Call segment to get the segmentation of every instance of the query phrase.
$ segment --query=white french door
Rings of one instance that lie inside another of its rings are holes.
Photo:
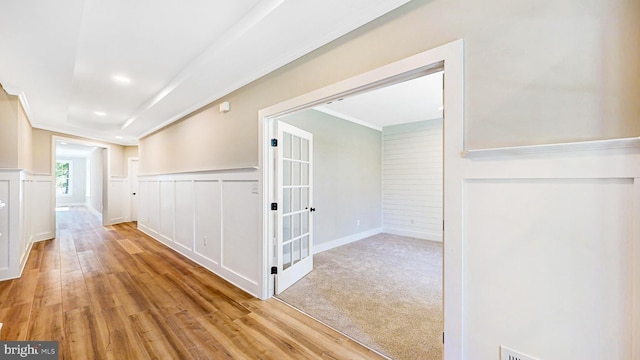
[[[276,125],[278,143],[276,148],[277,158],[277,165],[276,193],[278,201],[277,218],[277,239],[276,243],[277,271],[275,286],[275,293],[279,294],[300,279],[313,270],[313,226],[312,214],[315,210],[312,206],[312,180],[313,138],[312,134],[285,123],[278,121]]]

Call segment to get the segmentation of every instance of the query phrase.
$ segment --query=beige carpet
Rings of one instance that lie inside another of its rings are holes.
[[[374,349],[394,359],[442,359],[442,243],[385,234],[381,234],[324,252],[314,256],[314,271],[285,291],[278,298]]]

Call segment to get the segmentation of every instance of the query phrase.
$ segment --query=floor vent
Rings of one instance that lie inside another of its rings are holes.
[[[501,345],[500,350],[500,360],[539,360],[535,358],[521,353],[505,347]]]

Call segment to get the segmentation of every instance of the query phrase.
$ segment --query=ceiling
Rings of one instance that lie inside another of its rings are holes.
[[[60,141],[56,141],[56,157],[58,158],[62,157],[79,158],[85,158],[89,156],[96,148],[95,146],[91,146],[70,142]]]
[[[376,18],[400,6],[410,0],[191,0],[187,2],[140,0],[136,1],[64,0],[57,1],[35,0],[0,0],[0,82],[8,93],[19,96],[34,127],[127,145],[137,143],[137,139],[164,126]]]
[[[378,130],[386,126],[443,118],[443,71],[435,73],[356,95],[328,103],[314,108],[316,110]]]

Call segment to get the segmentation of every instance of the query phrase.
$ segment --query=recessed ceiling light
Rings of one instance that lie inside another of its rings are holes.
[[[105,112],[99,111],[95,111],[94,114],[100,116],[105,116],[106,114]]]
[[[123,136],[115,136],[116,139],[123,139]]]
[[[113,76],[113,79],[118,82],[124,84],[129,84],[131,81],[131,79],[125,76],[121,75],[117,75]]]

